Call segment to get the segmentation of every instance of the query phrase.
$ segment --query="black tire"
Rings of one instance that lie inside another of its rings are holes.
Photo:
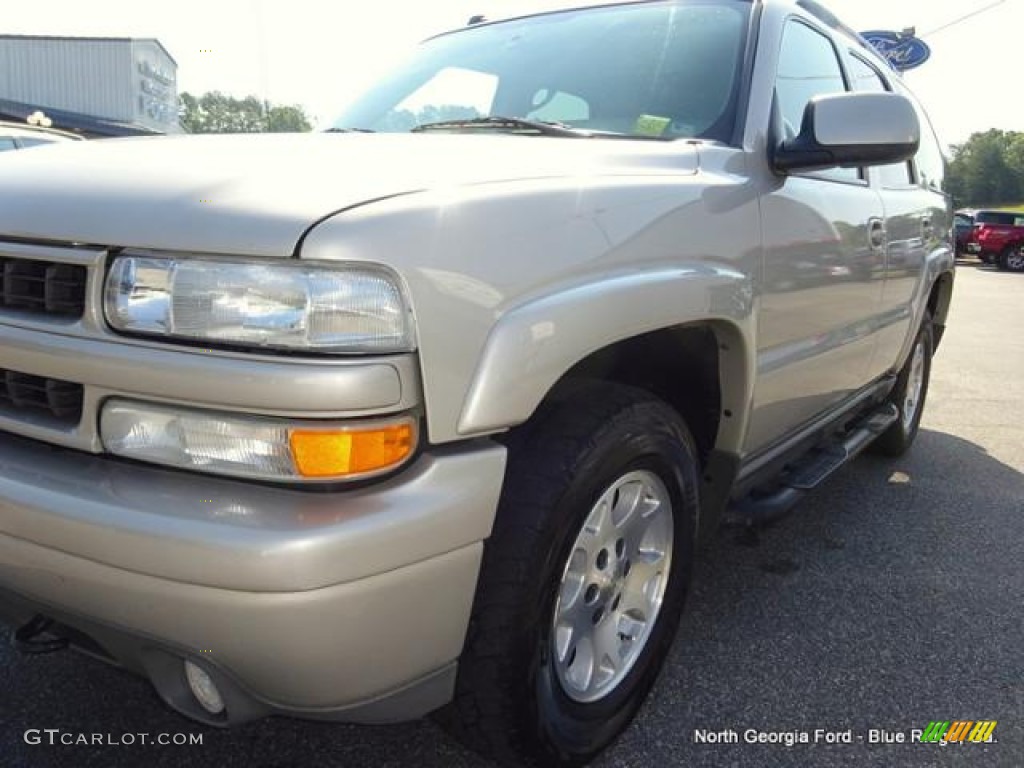
[[[1006,248],[1000,255],[998,259],[998,266],[1000,270],[1015,272],[1024,272],[1024,243],[1017,243]]]
[[[454,701],[440,716],[441,722],[469,747],[506,765],[568,766],[584,764],[606,747],[628,726],[653,684],[675,635],[690,579],[698,511],[698,464],[693,440],[685,424],[671,407],[641,390],[618,385],[587,383],[572,392],[571,397],[549,405],[510,437],[508,466],[494,530],[485,550],[469,632],[460,662]],[[634,471],[654,473],[671,497],[672,551],[665,593],[647,638],[633,664],[606,696],[590,703],[580,703],[566,695],[551,653],[552,623],[562,576],[588,513],[616,479]]]
[[[920,329],[916,337],[909,356],[898,376],[893,390],[889,396],[889,401],[896,405],[899,412],[899,419],[871,445],[873,452],[894,457],[901,456],[907,452],[916,438],[924,409],[929,385],[932,356],[934,348],[932,318],[927,311]],[[912,415],[907,419],[908,392],[918,349],[923,353],[923,378],[919,396],[914,399],[915,403]]]

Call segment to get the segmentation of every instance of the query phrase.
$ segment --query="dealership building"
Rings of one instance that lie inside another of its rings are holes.
[[[40,110],[51,120],[53,127],[77,132],[90,137],[144,135],[180,132],[177,101],[177,63],[157,39],[60,37],[45,36],[0,35],[0,120],[22,121]]]

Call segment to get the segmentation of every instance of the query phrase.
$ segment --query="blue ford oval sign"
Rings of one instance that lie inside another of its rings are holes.
[[[876,49],[881,56],[886,59],[893,68],[900,71],[906,71],[920,66],[930,58],[931,51],[928,45],[921,39],[911,36],[905,36],[893,31],[870,31],[861,33],[863,38]]]

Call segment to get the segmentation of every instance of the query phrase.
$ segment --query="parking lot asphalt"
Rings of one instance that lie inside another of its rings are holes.
[[[672,766],[1024,766],[1024,289],[1024,275],[1002,273],[967,260],[959,266],[949,330],[936,359],[922,431],[911,454],[896,460],[865,456],[841,470],[787,518],[753,538],[723,529],[704,554],[680,632],[660,681],[634,725],[595,765],[601,768]],[[71,652],[27,659],[0,642],[0,767],[85,766],[348,766],[465,768],[489,765],[456,745],[429,721],[373,728],[272,719],[225,731],[195,725],[166,709],[144,681]],[[907,737],[933,720],[998,720],[992,743],[959,745],[871,743],[872,730]],[[203,744],[168,748],[142,744],[86,747],[27,743],[28,729],[57,729],[73,736],[99,734],[122,742],[124,734],[199,734]],[[778,732],[807,733],[810,744],[748,744],[745,739]],[[700,743],[702,732],[725,732],[719,743]],[[824,743],[829,732],[852,743]]]

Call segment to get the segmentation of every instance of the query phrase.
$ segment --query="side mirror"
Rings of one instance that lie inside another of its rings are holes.
[[[907,161],[917,152],[920,141],[920,126],[915,109],[908,99],[896,93],[840,93],[815,97],[809,102],[805,110],[800,132],[796,137],[779,141],[771,157],[773,168],[781,172],[830,168],[882,165]]]

